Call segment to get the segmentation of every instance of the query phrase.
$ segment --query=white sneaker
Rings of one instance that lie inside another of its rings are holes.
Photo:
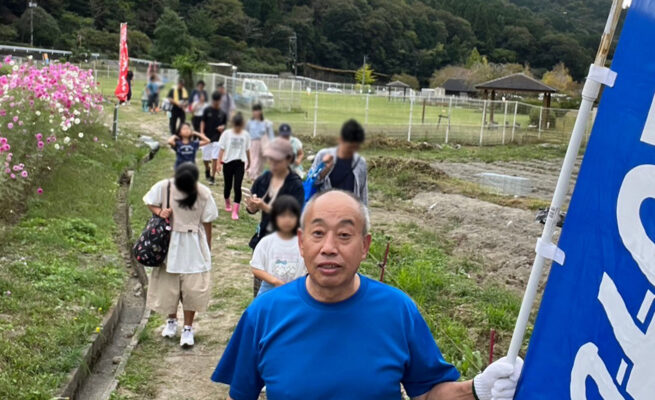
[[[194,346],[194,339],[193,328],[190,326],[184,326],[180,341],[180,346],[183,347],[190,347]]]
[[[178,323],[176,319],[168,319],[166,324],[162,332],[162,337],[170,338],[174,338],[176,336],[177,332]]]

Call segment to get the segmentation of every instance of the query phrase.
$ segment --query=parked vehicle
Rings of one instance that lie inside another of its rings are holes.
[[[256,103],[260,104],[266,108],[271,108],[275,106],[274,95],[269,90],[266,84],[262,80],[252,79],[244,79],[241,88],[240,93],[235,94],[235,100],[238,104],[249,107]]]

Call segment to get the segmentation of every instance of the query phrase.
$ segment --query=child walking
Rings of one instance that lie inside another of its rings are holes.
[[[148,308],[168,317],[162,336],[172,338],[176,336],[178,324],[177,319],[178,303],[182,304],[184,319],[184,326],[180,341],[181,347],[190,347],[194,345],[193,323],[196,312],[201,312],[206,310],[211,293],[210,286],[212,221],[218,217],[218,211],[209,188],[198,182],[199,174],[197,167],[190,163],[183,163],[176,169],[174,179],[166,179],[156,183],[143,198],[144,203],[148,206],[152,213],[171,220],[172,229],[166,263],[152,270],[147,296],[147,304]],[[170,208],[166,208],[166,204],[170,204]]]
[[[295,198],[289,195],[282,195],[275,200],[272,207],[271,218],[274,232],[261,240],[255,249],[251,262],[252,272],[255,277],[263,280],[257,296],[296,279],[306,274],[307,272],[304,262],[301,256],[297,236],[297,232],[300,226],[300,220],[301,212],[299,203]]]
[[[239,209],[242,196],[242,185],[246,164],[250,165],[250,147],[251,139],[249,134],[244,128],[244,120],[241,113],[236,113],[232,119],[232,128],[225,131],[221,136],[219,142],[219,152],[218,159],[220,163],[218,167],[219,172],[222,170],[224,178],[224,188],[225,210],[232,213],[232,220],[238,220]],[[233,186],[234,190],[234,204],[230,204],[230,194]]]
[[[195,164],[196,154],[199,147],[204,146],[210,143],[210,141],[204,134],[192,131],[190,124],[185,122],[181,124],[176,134],[169,138],[168,143],[176,153],[175,169],[183,163],[188,162]],[[199,138],[201,140],[193,140],[194,136]]]

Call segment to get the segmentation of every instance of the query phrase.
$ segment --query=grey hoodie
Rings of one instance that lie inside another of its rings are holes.
[[[365,205],[368,205],[367,169],[367,165],[365,159],[357,153],[353,158],[352,166],[353,168],[353,173],[355,180],[354,195],[360,199]],[[313,163],[312,168],[317,166],[322,161],[324,156],[328,154],[332,155],[334,161],[333,168],[337,158],[337,147],[323,149],[317,153]],[[332,185],[330,181],[330,173],[333,171],[328,171],[323,180],[317,180],[316,184],[319,186],[318,192],[323,192],[332,189]]]

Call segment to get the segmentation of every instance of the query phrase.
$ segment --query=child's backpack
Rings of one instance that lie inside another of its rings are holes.
[[[147,223],[139,238],[132,248],[132,252],[136,260],[144,266],[153,267],[158,267],[162,265],[166,259],[169,247],[171,232],[170,220],[153,214]],[[171,183],[169,179],[167,190],[167,203],[166,208],[170,208],[170,187]]]

